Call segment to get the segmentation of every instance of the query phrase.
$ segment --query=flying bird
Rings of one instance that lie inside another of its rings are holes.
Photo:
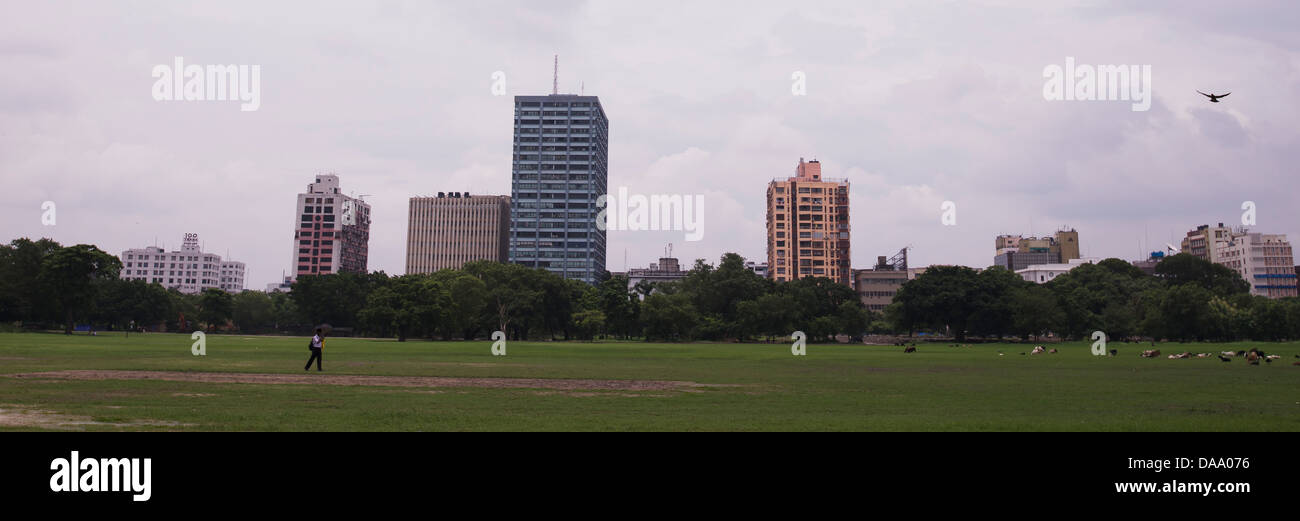
[[[1209,98],[1210,102],[1217,103],[1219,102],[1219,98],[1227,97],[1231,94],[1230,92],[1220,95],[1212,94],[1208,94],[1201,92],[1198,89],[1197,92]]]

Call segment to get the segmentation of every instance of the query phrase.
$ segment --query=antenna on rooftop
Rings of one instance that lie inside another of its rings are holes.
[[[554,54],[553,77],[553,95],[558,95],[558,54]]]

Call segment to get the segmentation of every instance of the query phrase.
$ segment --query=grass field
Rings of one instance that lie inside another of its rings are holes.
[[[1249,349],[1252,345],[1285,358],[1255,367],[1241,361],[1140,359],[1141,344],[1112,343],[1119,357],[1093,357],[1086,342],[1058,345],[1062,353],[1022,357],[1024,344],[977,345],[967,348],[920,344],[918,353],[904,354],[899,347],[808,345],[806,357],[791,357],[789,344],[686,344],[510,342],[507,357],[491,357],[490,342],[439,342],[330,338],[326,346],[325,373],[301,371],[309,354],[305,338],[208,335],[206,357],[191,356],[189,334],[101,335],[0,334],[0,430],[398,430],[439,431],[494,430],[765,430],[1300,431],[1300,367],[1293,366],[1300,344],[1160,344],[1163,354]]]

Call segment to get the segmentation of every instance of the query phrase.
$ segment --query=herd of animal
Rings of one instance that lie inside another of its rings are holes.
[[[1268,354],[1254,347],[1249,350],[1233,351],[1223,351],[1216,357],[1223,362],[1229,362],[1238,357],[1245,359],[1249,365],[1259,365],[1260,359],[1269,364],[1283,357],[1275,354]],[[1186,351],[1180,353],[1168,355],[1168,359],[1209,358],[1216,355],[1210,352],[1200,353],[1193,353]],[[1060,351],[1055,348],[1048,349],[1041,345],[1038,345],[1028,352],[1021,352],[1020,355],[1056,354]],[[898,342],[894,345],[904,347],[904,353],[917,353],[917,347],[915,343]],[[1144,358],[1158,358],[1163,354],[1157,349],[1141,351],[1140,356]],[[1118,355],[1118,349],[1109,349],[1108,354],[1113,357]],[[949,347],[971,347],[967,344],[950,344]],[[1293,366],[1300,366],[1300,362],[1293,362]],[[998,356],[1004,356],[1003,351],[998,351]],[[1295,355],[1296,358],[1300,359],[1300,355]]]

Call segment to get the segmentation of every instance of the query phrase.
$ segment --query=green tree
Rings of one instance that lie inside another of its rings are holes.
[[[1064,321],[1056,332],[1066,337],[1077,338],[1088,338],[1093,331],[1101,330],[1110,338],[1123,338],[1137,332],[1137,306],[1142,294],[1154,285],[1155,280],[1127,262],[1117,259],[1107,259],[1095,264],[1083,264],[1047,283],[1047,287],[1057,296],[1058,303],[1064,315]]]
[[[259,291],[244,291],[233,296],[232,309],[232,319],[241,332],[259,332],[274,328],[276,324],[276,315],[275,304],[269,294]]]
[[[743,301],[737,305],[737,311],[741,318],[741,323],[744,328],[745,337],[754,334],[763,335],[768,341],[789,336],[797,328],[793,325],[796,317],[794,300],[788,293],[770,293],[762,296],[755,300]]]
[[[640,305],[640,297],[628,290],[629,279],[625,276],[615,276],[601,283],[598,287],[599,308],[606,317],[606,326],[608,331],[615,335],[626,339],[637,333],[640,329],[638,325]]]
[[[1152,289],[1146,303],[1149,307],[1145,314],[1144,327],[1153,338],[1165,338],[1183,341],[1204,339],[1209,332],[1208,327],[1212,318],[1210,304],[1213,293],[1197,284],[1184,284],[1167,288]]]
[[[517,322],[526,321],[537,314],[537,308],[541,303],[543,293],[537,282],[540,277],[536,270],[514,264],[506,264],[488,261],[477,261],[464,264],[462,269],[483,281],[486,288],[487,310],[498,330],[510,334],[513,324],[515,334],[511,338],[518,339],[526,336],[527,327],[520,327]]]
[[[58,243],[50,239],[31,240],[27,238],[19,238],[6,245],[0,245],[0,321],[6,322],[17,321],[41,321],[61,318],[50,308],[49,293],[43,286],[39,277],[44,259],[51,253],[61,248]]]
[[[463,271],[447,269],[435,273],[434,277],[448,292],[448,300],[441,319],[441,325],[445,332],[444,337],[449,339],[454,335],[467,340],[473,339],[482,327],[483,312],[487,304],[488,292],[486,284],[481,280]]]
[[[575,326],[576,334],[580,339],[591,340],[605,328],[606,318],[603,312],[597,309],[587,309],[574,313],[572,320]]]
[[[399,342],[405,342],[409,336],[424,335],[432,337],[436,330],[440,318],[448,307],[449,295],[440,282],[426,275],[404,275],[392,279],[388,285],[374,290],[367,298],[367,303],[358,314],[360,321],[367,330],[380,332],[386,336],[391,333],[396,335]]]
[[[1064,322],[1064,316],[1057,303],[1057,297],[1045,286],[1033,284],[1012,290],[1009,297],[1011,321],[1011,331],[1015,334],[1027,339],[1043,335],[1053,331],[1059,331]]]
[[[1017,295],[1016,290],[1033,285],[1016,274],[1001,267],[995,267],[979,272],[975,278],[975,285],[970,294],[972,308],[972,312],[968,322],[971,333],[984,337],[994,336],[999,338],[1013,331],[1012,296]]]
[[[398,312],[402,306],[400,298],[392,288],[386,286],[377,288],[368,295],[365,306],[358,313],[358,322],[361,328],[371,334],[381,337],[390,337],[396,326]]]
[[[207,325],[207,330],[212,330],[224,324],[232,318],[234,310],[234,299],[229,293],[217,288],[208,288],[201,292],[199,296],[198,320]]]
[[[1236,272],[1225,266],[1207,261],[1186,253],[1180,253],[1163,259],[1155,268],[1156,275],[1162,279],[1170,286],[1177,286],[1187,284],[1194,284],[1216,295],[1225,297],[1237,294],[1249,292],[1249,283]]]
[[[872,313],[858,299],[841,303],[839,311],[836,317],[836,327],[839,333],[849,336],[850,340],[855,343],[860,342],[864,333],[868,330],[872,321]]]
[[[150,283],[140,280],[111,279],[104,281],[103,291],[99,294],[100,302],[96,305],[99,318],[116,328],[141,327],[158,326],[172,314],[172,302],[167,290],[157,283]]]
[[[687,294],[680,293],[668,294],[662,293],[657,293],[645,298],[641,309],[642,315],[642,322],[647,340],[688,341],[693,338],[693,331],[699,319],[699,315]]]
[[[303,317],[289,293],[281,292],[272,292],[268,294],[272,304],[272,308],[274,329],[279,332],[310,330],[315,324]]]
[[[1287,305],[1281,301],[1262,296],[1255,296],[1249,310],[1251,331],[1251,339],[1262,341],[1279,341],[1288,338],[1289,332]]]
[[[102,251],[92,245],[79,244],[74,246],[59,248],[51,252],[43,258],[37,280],[48,293],[44,294],[65,324],[64,334],[71,334],[76,320],[90,318],[93,311],[93,305],[106,281],[119,277],[122,269],[121,263],[117,258]]]
[[[289,294],[307,322],[318,323],[328,323],[335,327],[352,326],[357,325],[358,313],[366,304],[369,293],[389,283],[389,276],[382,271],[368,274],[352,273],[348,272],[323,275],[304,275],[297,278]]]
[[[969,321],[975,306],[971,293],[976,284],[977,276],[973,269],[960,266],[935,266],[903,284],[895,296],[890,313],[899,329],[913,332],[920,328],[946,329],[959,341],[965,341]]]

